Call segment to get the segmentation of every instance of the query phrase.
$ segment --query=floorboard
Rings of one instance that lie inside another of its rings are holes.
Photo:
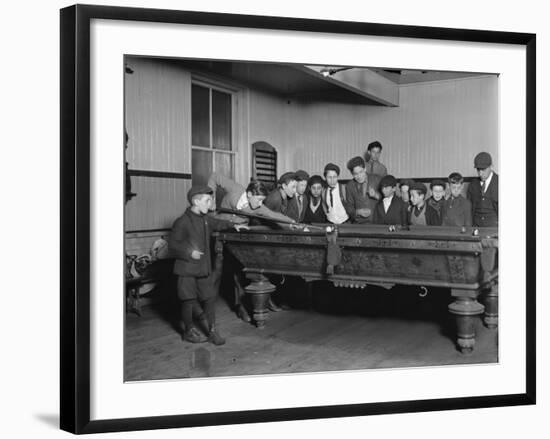
[[[493,363],[498,361],[498,330],[490,330],[484,327],[480,318],[476,326],[476,345],[472,354],[463,355],[455,347],[453,318],[447,313],[447,306],[451,299],[446,291],[435,291],[423,300],[413,291],[374,289],[369,292],[358,290],[333,289],[316,294],[312,303],[295,305],[289,310],[270,314],[267,326],[261,330],[238,319],[223,300],[217,302],[218,327],[228,343],[218,347],[208,343],[192,344],[182,340],[177,302],[142,307],[142,317],[130,313],[126,315],[124,376],[126,381],[135,381],[197,377],[231,376],[387,368],[436,366],[443,365]]]

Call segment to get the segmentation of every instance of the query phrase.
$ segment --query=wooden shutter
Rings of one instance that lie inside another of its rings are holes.
[[[252,143],[252,178],[262,181],[268,188],[270,190],[276,187],[277,175],[277,152],[275,148],[268,143],[263,141]]]

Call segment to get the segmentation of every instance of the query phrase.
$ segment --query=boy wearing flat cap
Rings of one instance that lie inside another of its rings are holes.
[[[412,207],[409,213],[409,224],[421,226],[432,225],[441,225],[439,216],[436,210],[425,201],[427,190],[426,186],[422,183],[416,182],[409,187],[410,196]]]
[[[296,180],[296,192],[295,196],[291,198],[288,202],[287,212],[287,216],[299,223],[302,223],[304,218],[306,209],[308,202],[308,196],[306,193],[306,188],[307,190],[309,176],[307,172],[303,170],[299,170],[295,172]]]
[[[277,182],[277,187],[269,194],[263,204],[269,209],[287,216],[289,200],[293,198],[296,194],[297,178],[295,172],[287,172],[280,176]]]
[[[492,159],[489,153],[485,152],[478,153],[473,161],[479,178],[474,180],[468,187],[467,198],[471,201],[472,205],[473,225],[480,227],[498,227],[498,175],[493,171],[492,164]]]
[[[397,187],[397,181],[393,175],[387,175],[381,178],[380,187],[383,197],[378,203],[374,211],[374,216],[373,220],[375,224],[398,225],[404,226],[408,225],[407,205],[399,198],[395,194]]]
[[[218,188],[223,189],[224,195],[219,207],[236,211],[241,211],[245,214],[252,214],[264,217],[273,221],[290,221],[291,219],[279,212],[275,212],[266,207],[264,202],[268,194],[264,183],[258,180],[251,180],[249,184],[245,187],[230,178],[218,173],[211,173],[207,184],[213,191],[212,211],[216,208],[215,195]],[[237,214],[223,213],[217,213],[216,218],[230,221],[234,223],[242,223],[247,224],[249,220],[247,216],[241,216]]]
[[[338,179],[340,172],[340,168],[336,165],[332,163],[328,163],[324,169],[324,176],[327,184],[327,188],[324,195],[324,200],[327,206],[327,217],[328,221],[334,224],[342,224],[348,221],[351,217],[353,213],[353,209],[346,199],[346,190],[345,186],[339,183]]]
[[[348,160],[347,167],[352,175],[353,179],[346,184],[346,199],[353,209],[351,217],[354,223],[372,223],[374,210],[378,201],[381,197],[377,190],[380,182],[380,178],[377,174],[368,175],[366,171],[366,165],[364,160],[360,155]]]
[[[471,202],[462,196],[461,193],[463,189],[463,178],[461,174],[457,172],[454,172],[449,175],[448,180],[451,194],[449,198],[445,200],[442,210],[442,225],[447,226],[460,227],[472,225],[472,215]]]
[[[439,219],[439,225],[441,225],[441,216],[443,205],[445,201],[445,181],[439,180],[433,180],[430,184],[431,196],[427,199],[427,203],[436,211]]]
[[[216,329],[215,308],[215,302],[217,295],[216,284],[214,280],[210,250],[210,238],[211,232],[230,228],[233,224],[227,221],[215,219],[206,215],[211,208],[213,189],[207,186],[193,186],[189,191],[187,196],[190,206],[173,224],[169,242],[170,249],[176,257],[173,272],[178,276],[177,287],[177,293],[182,305],[182,317],[185,327],[183,336],[184,340],[194,343],[209,341],[216,345],[221,345],[226,342]],[[194,316],[204,334],[194,325]],[[240,230],[243,225],[235,225],[235,230]]]
[[[401,179],[400,181],[398,197],[399,195],[403,201],[410,207],[410,187],[416,182],[412,179]]]

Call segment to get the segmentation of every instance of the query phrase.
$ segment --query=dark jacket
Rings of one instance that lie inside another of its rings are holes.
[[[486,193],[482,193],[481,182],[478,178],[473,180],[468,187],[467,198],[472,202],[472,217],[474,226],[483,227],[494,227],[498,226],[498,176],[494,171],[490,183],[485,192]]]
[[[442,210],[442,226],[455,226],[459,227],[472,225],[472,213],[471,202],[461,195],[455,198],[451,197],[445,200]]]
[[[298,200],[298,193],[292,199],[288,200],[287,205],[286,215],[294,220],[299,223],[302,223],[304,219],[307,206],[309,202],[309,198],[307,194],[303,194],[302,208],[301,212],[299,209]]]
[[[354,211],[352,205],[348,202],[348,198],[346,185],[342,184],[343,183],[338,182],[338,188],[342,204],[346,212],[350,219],[353,217]],[[329,196],[330,190],[330,186],[323,189],[322,195],[322,199],[326,207],[327,213],[331,206],[329,202],[330,198]]]
[[[379,200],[370,196],[369,191],[370,187],[377,193],[379,193],[378,189],[380,181],[380,176],[373,174],[368,176],[368,181],[366,185],[357,183],[354,179],[350,180],[346,185],[346,200],[353,210],[351,216],[353,222],[362,223],[372,223],[374,212],[376,205]],[[366,217],[357,216],[357,209],[369,208],[371,212],[370,216]]]
[[[401,199],[394,195],[387,212],[384,211],[383,198],[377,203],[374,213],[373,222],[376,224],[399,225],[408,225],[407,205]]]
[[[281,188],[277,188],[270,192],[264,201],[263,205],[272,211],[280,213],[287,216],[287,212],[289,200],[281,194]]]
[[[425,209],[425,213],[426,225],[433,226],[441,226],[441,217],[438,213],[436,209],[431,205],[426,202],[423,207]],[[415,215],[415,210],[416,210],[415,206],[411,206],[411,208],[407,209],[408,217],[408,224],[412,224],[411,216]]]
[[[189,208],[173,224],[169,240],[169,249],[176,259],[173,272],[179,276],[198,277],[205,277],[211,274],[212,270],[212,260],[210,250],[210,238],[211,232],[226,229],[231,227],[232,223],[214,218],[210,216],[196,214]],[[191,257],[192,250],[197,250],[203,253],[200,259],[196,260]]]
[[[328,221],[326,214],[326,207],[322,201],[322,200],[319,201],[319,205],[315,212],[312,211],[310,205],[311,200],[308,200],[308,203],[306,207],[303,222],[307,224],[320,223],[327,223]]]

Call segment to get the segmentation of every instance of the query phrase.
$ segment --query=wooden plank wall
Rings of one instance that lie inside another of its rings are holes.
[[[306,170],[321,172],[326,162],[333,161],[344,170],[345,178],[350,176],[344,165],[348,159],[363,152],[370,141],[379,140],[384,146],[382,162],[386,164],[390,173],[398,177],[423,177],[446,176],[455,170],[466,176],[474,176],[473,159],[479,150],[490,152],[496,162],[498,157],[498,78],[491,76],[403,86],[400,90],[400,106],[395,108],[320,103],[307,105],[294,104],[290,106],[292,117],[288,118],[289,144],[294,146],[294,155],[289,161]]]
[[[244,184],[249,180],[251,171],[250,145],[257,141],[266,141],[278,150],[278,173],[301,168],[311,173],[321,173],[325,164],[331,160],[342,168],[342,178],[350,178],[345,166],[349,158],[362,152],[371,140],[380,140],[384,146],[382,160],[397,177],[424,177],[445,176],[456,170],[467,176],[474,175],[472,162],[475,154],[482,150],[492,153],[496,162],[498,154],[498,79],[492,76],[401,86],[400,91],[400,106],[395,108],[331,103],[302,103],[272,95],[256,89],[244,89],[239,95],[237,110],[240,120],[238,134],[237,180]],[[190,93],[191,73],[171,61],[130,58],[129,65],[135,73],[126,75],[126,121],[129,138],[127,154],[130,169],[190,173]],[[190,186],[190,180],[132,176],[132,190],[138,194],[126,206],[126,230],[160,229],[170,227],[173,221],[186,207],[185,195]]]

